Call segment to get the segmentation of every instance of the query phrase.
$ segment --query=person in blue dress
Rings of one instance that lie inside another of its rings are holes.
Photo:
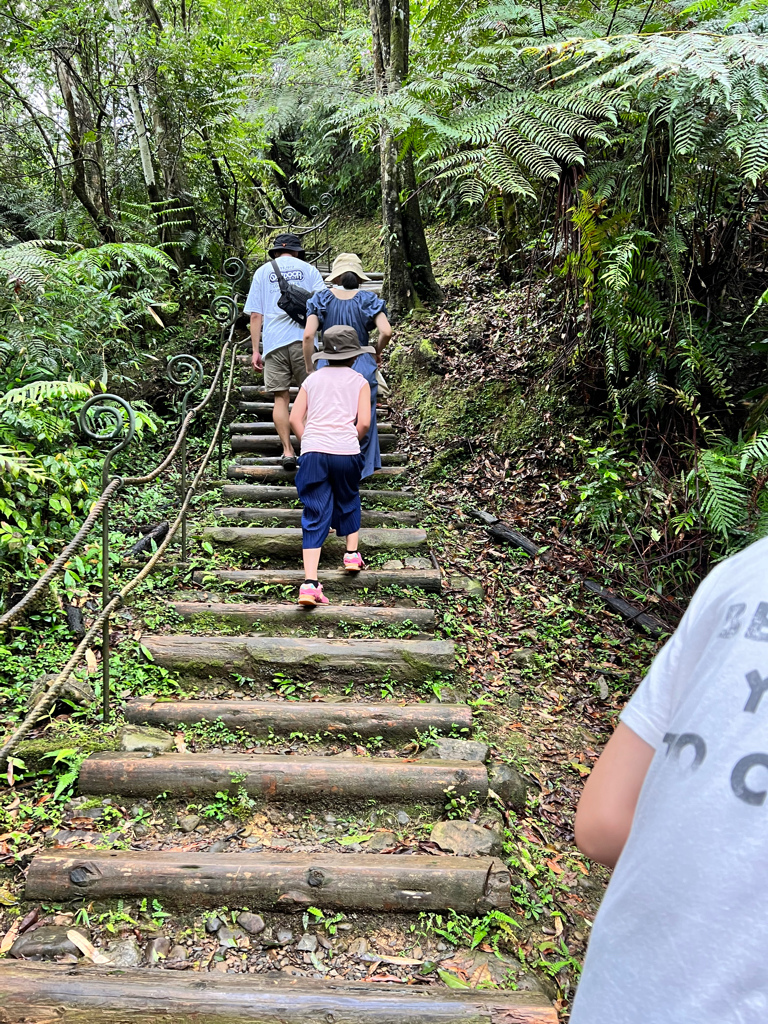
[[[340,253],[334,262],[327,280],[330,286],[312,295],[307,302],[307,318],[303,341],[304,358],[308,373],[313,371],[312,355],[315,350],[316,333],[335,326],[351,326],[356,330],[361,347],[369,345],[369,334],[375,327],[378,331],[378,338],[374,345],[376,356],[364,352],[354,361],[353,368],[369,382],[371,393],[371,427],[360,443],[364,464],[361,480],[370,477],[376,469],[382,468],[376,417],[378,384],[376,374],[383,350],[391,338],[392,329],[387,317],[385,303],[376,293],[359,288],[361,283],[371,280],[365,275],[359,256],[349,253]],[[325,359],[316,363],[317,370],[326,365]]]

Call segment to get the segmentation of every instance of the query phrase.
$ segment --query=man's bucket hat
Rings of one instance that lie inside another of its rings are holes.
[[[295,253],[300,258],[305,257],[305,251],[301,239],[296,235],[292,233],[285,233],[277,236],[274,240],[272,248],[267,251],[270,258],[274,258],[277,252],[284,250],[288,250]]]
[[[363,271],[362,263],[359,256],[353,253],[340,253],[334,261],[327,281],[332,283],[336,281],[347,272],[351,272],[355,274],[359,281],[367,282],[371,280]]]
[[[331,362],[342,361],[354,358],[361,354],[366,353],[375,355],[376,350],[372,345],[361,346],[357,332],[352,326],[338,325],[325,330],[322,337],[321,349],[313,353],[311,361],[316,362],[321,359],[325,359]]]

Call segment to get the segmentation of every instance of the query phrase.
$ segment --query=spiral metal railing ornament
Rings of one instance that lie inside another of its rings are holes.
[[[203,377],[203,366],[197,358],[188,354],[177,354],[170,359],[166,371],[167,376],[171,383],[176,386],[186,388],[180,404],[180,424],[183,425],[187,414],[187,403],[197,389],[202,385]],[[181,499],[183,503],[187,488],[187,446],[185,433],[180,450],[181,478]],[[182,562],[188,562],[187,518],[186,511],[182,517],[181,532]]]
[[[232,283],[233,292],[237,287],[247,276],[247,267],[243,260],[238,257],[229,257],[224,263],[222,268],[224,276]]]
[[[129,403],[120,397],[112,394],[94,395],[85,402],[79,413],[78,420],[81,432],[90,440],[100,445],[117,441],[105,456],[102,468],[102,491],[106,490],[109,483],[109,466],[113,457],[128,446],[135,435],[136,427],[135,413]],[[107,617],[102,624],[102,717],[105,724],[109,722],[110,706],[109,621]],[[109,604],[109,504],[105,501],[102,513],[102,610]]]

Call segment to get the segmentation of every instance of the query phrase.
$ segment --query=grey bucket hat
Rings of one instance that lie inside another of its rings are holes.
[[[353,327],[344,325],[332,326],[324,331],[321,343],[322,347],[312,355],[312,361],[316,362],[322,358],[332,362],[348,360],[364,353],[375,355],[376,349],[370,345],[361,346],[357,332]]]

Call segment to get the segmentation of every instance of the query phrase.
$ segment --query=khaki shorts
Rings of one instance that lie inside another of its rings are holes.
[[[292,386],[300,386],[307,376],[303,353],[303,341],[297,341],[269,352],[264,358],[264,384],[267,391],[274,393],[287,390]]]

